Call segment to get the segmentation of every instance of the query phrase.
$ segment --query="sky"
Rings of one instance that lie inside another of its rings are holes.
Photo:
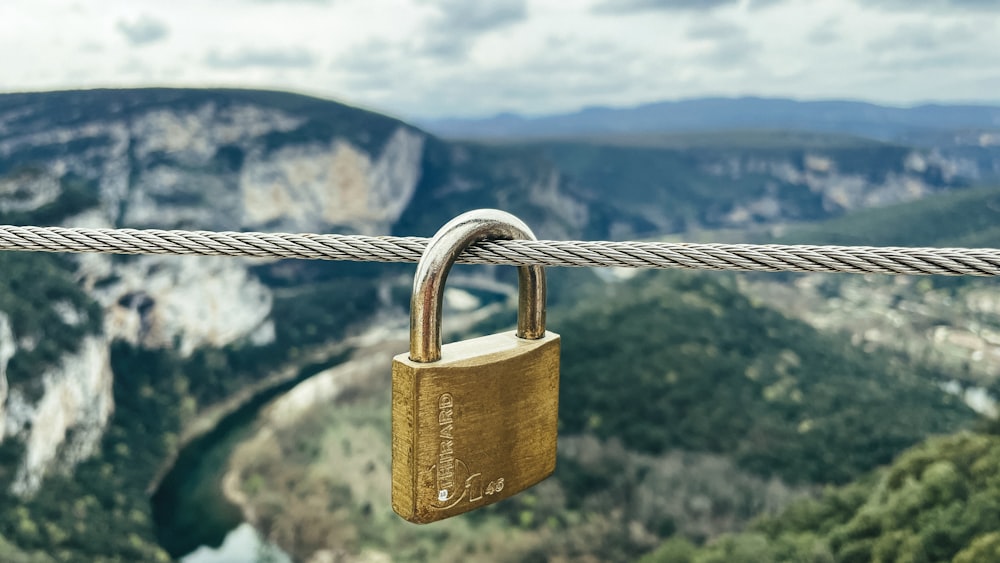
[[[859,99],[894,105],[911,105],[928,101],[1000,103],[1000,0],[99,0],[0,0],[0,92],[102,87],[177,86],[232,86],[287,90],[321,96],[407,118],[492,115],[503,111],[534,115],[568,112],[591,106],[629,106],[649,102],[707,96],[776,96],[800,99]]]

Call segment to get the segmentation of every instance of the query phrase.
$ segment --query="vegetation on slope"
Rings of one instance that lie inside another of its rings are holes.
[[[1000,461],[1000,441],[996,432],[975,434],[963,433],[930,439],[903,454],[890,466],[862,476],[846,486],[828,489],[820,498],[800,501],[775,517],[765,517],[740,534],[725,536],[701,548],[678,536],[666,542],[642,561],[649,563],[693,563],[778,561],[845,562],[863,561],[964,562],[1000,560],[1000,482],[996,478]],[[1000,246],[1000,189],[979,188],[959,192],[940,194],[914,202],[860,211],[840,218],[792,228],[774,242],[789,243],[924,246]],[[858,280],[827,275],[820,286],[823,299],[838,298],[837,314],[816,309],[825,324],[841,316],[846,323],[859,314],[852,311],[848,291],[876,296],[884,292],[893,304],[910,303],[909,307],[883,303],[881,308],[905,317],[904,339],[918,343],[937,327],[950,326],[963,318],[986,333],[995,321],[965,309],[965,295],[976,288],[986,289],[988,282],[963,278],[923,280],[918,283],[897,283],[905,280],[870,280],[862,285]],[[942,303],[943,312],[935,318],[929,298],[943,294],[931,286],[947,284],[953,294]],[[961,370],[949,371],[960,379]],[[866,331],[863,325],[857,328],[859,335]]]
[[[172,389],[173,382],[162,378],[149,378],[149,370],[137,370],[115,380],[116,411],[100,454],[82,463],[72,475],[56,472],[31,500],[12,496],[10,486],[24,454],[24,446],[17,436],[8,437],[0,448],[0,535],[20,549],[43,552],[61,561],[86,559],[95,561],[121,559],[154,561],[163,557],[151,534],[144,492],[146,482],[140,472],[161,460],[176,420],[177,404],[166,403],[176,398],[176,393],[156,393]],[[0,310],[9,315],[19,348],[9,363],[7,376],[12,388],[20,390],[32,401],[43,391],[41,374],[78,348],[81,337],[101,330],[101,310],[72,279],[72,266],[58,255],[0,252]],[[77,322],[70,322],[57,309],[59,302],[79,312]]]
[[[754,132],[737,136],[705,135],[670,137],[616,137],[578,141],[551,141],[528,144],[552,159],[560,171],[572,178],[577,189],[604,203],[613,216],[633,216],[647,220],[646,226],[633,219],[635,233],[628,236],[649,236],[726,224],[728,214],[736,207],[764,199],[780,202],[780,219],[810,221],[829,217],[837,213],[824,194],[777,170],[806,170],[808,158],[818,155],[831,160],[834,169],[815,173],[822,176],[832,173],[859,177],[870,183],[882,183],[891,176],[905,172],[905,160],[911,149],[903,146],[833,138],[824,147],[821,135],[799,144],[797,136],[785,136],[778,132]],[[929,185],[947,185],[936,168],[929,167],[921,176]]]
[[[1000,247],[1000,187],[985,187],[940,194],[907,203],[884,207],[861,210],[842,217],[813,224],[796,226],[772,242],[784,244],[824,244],[890,246],[985,247]]]
[[[747,300],[728,276],[649,272],[626,282],[590,286],[579,276],[556,270],[550,286],[557,303],[550,312],[550,328],[563,336],[560,411],[560,457],[554,477],[536,488],[451,523],[416,529],[395,518],[384,503],[388,478],[387,381],[374,394],[313,413],[301,423],[261,434],[261,439],[233,457],[243,477],[242,486],[265,533],[302,559],[331,544],[354,553],[370,548],[413,560],[457,560],[488,557],[493,560],[531,560],[587,554],[610,561],[635,557],[675,533],[700,541],[726,530],[738,529],[751,517],[784,505],[800,491],[788,489],[782,481],[803,485],[847,481],[886,461],[929,434],[956,430],[975,418],[959,399],[940,392],[934,381],[943,376],[898,356],[864,353],[837,335],[826,335]],[[489,332],[511,322],[510,316],[490,320],[479,329]]]
[[[761,519],[743,533],[723,537],[700,550],[680,540],[668,542],[642,561],[649,563],[698,563],[771,561],[852,562],[884,562],[899,561],[922,562],[954,561],[960,563],[998,560],[1000,551],[1000,435],[964,432],[952,436],[933,438],[906,452],[890,466],[847,486],[829,489],[818,499],[803,500],[792,505],[779,516]]]
[[[72,475],[56,474],[48,477],[43,488],[31,499],[18,499],[6,491],[22,453],[15,440],[0,446],[0,507],[0,532],[20,547],[51,552],[58,560],[167,560],[155,537],[147,487],[162,463],[176,453],[179,433],[199,409],[222,400],[254,381],[260,380],[284,362],[293,362],[310,347],[342,336],[357,319],[367,315],[377,302],[370,284],[344,281],[339,285],[327,283],[318,288],[305,288],[295,300],[276,299],[274,313],[277,334],[275,343],[261,347],[235,345],[220,349],[199,348],[191,357],[182,359],[170,350],[140,350],[121,342],[112,347],[115,411],[98,454],[80,464]],[[66,332],[62,330],[48,333],[54,341]],[[28,302],[28,310],[42,310]]]
[[[30,396],[41,391],[40,375],[57,364],[63,355],[76,351],[83,336],[100,332],[102,317],[100,309],[76,283],[72,276],[72,267],[65,258],[57,255],[10,252],[0,252],[0,312],[9,318],[17,350],[7,366],[7,378],[12,388],[17,387]]]
[[[42,553],[37,552],[31,553],[27,553],[19,549],[5,540],[1,535],[0,537],[0,561],[7,563],[53,563],[53,559]]]
[[[0,210],[0,224],[45,226],[56,225],[69,216],[94,207],[99,203],[95,184],[68,173],[59,179],[59,186],[60,192],[54,200],[30,211]],[[21,167],[0,179],[12,182],[29,182],[36,179],[43,172],[29,167]],[[0,172],[6,163],[0,159]],[[8,198],[15,200],[17,196]]]
[[[153,561],[170,559],[157,543],[147,487],[164,462],[177,452],[179,433],[198,411],[269,375],[272,371],[306,356],[309,349],[343,337],[359,320],[370,316],[379,303],[372,281],[349,277],[296,287],[292,295],[275,297],[272,314],[276,327],[276,340],[268,346],[252,346],[242,341],[222,349],[200,348],[186,359],[169,350],[141,350],[124,343],[114,343],[111,354],[115,410],[97,454],[81,463],[71,474],[53,472],[36,495],[26,500],[10,494],[10,483],[25,451],[16,438],[8,438],[0,447],[0,534],[19,549],[41,551],[60,561]],[[73,348],[84,332],[99,330],[101,311],[72,280],[70,263],[54,255],[1,252],[0,311],[9,314],[15,335],[36,338],[36,348],[17,352],[7,368],[12,387],[40,390],[38,374]],[[65,300],[86,313],[85,322],[67,326],[50,305]]]
[[[344,137],[369,152],[377,152],[387,138],[402,122],[383,115],[315,97],[276,91],[237,89],[144,88],[140,89],[106,89],[6,94],[0,95],[0,110],[19,110],[19,114],[5,123],[7,130],[35,132],[75,126],[96,120],[126,119],[152,111],[163,110],[178,112],[199,110],[210,104],[214,109],[237,108],[255,105],[282,110],[302,119],[300,126],[288,132],[275,132],[266,139],[268,148],[277,148],[290,142],[313,141],[326,142],[335,137]],[[7,155],[7,162],[26,163],[54,154],[78,154],[82,147],[73,144],[54,142],[50,145],[13,152]],[[0,159],[0,173],[6,163]],[[86,143],[91,141],[84,139],[74,142]]]
[[[935,384],[943,375],[903,357],[861,351],[839,336],[822,334],[804,323],[785,318],[774,310],[755,305],[736,290],[728,277],[719,276],[648,273],[624,284],[605,286],[603,294],[583,300],[577,309],[560,314],[553,311],[552,327],[564,333],[561,396],[561,430],[567,433],[589,432],[603,438],[619,437],[628,448],[656,454],[673,448],[730,453],[742,466],[764,475],[776,475],[789,482],[845,482],[881,463],[928,434],[951,431],[969,419],[969,411],[958,399],[943,394]]]

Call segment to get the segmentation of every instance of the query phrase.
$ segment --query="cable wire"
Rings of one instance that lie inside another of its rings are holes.
[[[605,267],[722,270],[778,272],[870,273],[886,274],[1000,276],[1000,249],[787,245],[717,244],[643,242],[513,240],[477,243],[460,256],[458,263],[555,266],[560,267]],[[428,238],[355,235],[77,228],[20,226],[0,226],[0,250],[88,253],[194,255],[388,262],[417,262],[428,242]]]

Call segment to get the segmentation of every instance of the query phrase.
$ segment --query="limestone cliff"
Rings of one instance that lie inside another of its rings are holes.
[[[244,91],[178,90],[126,90],[0,95],[0,222],[57,222],[66,226],[318,232],[392,233],[419,190],[428,198],[473,181],[483,167],[501,167],[518,179],[503,189],[528,194],[507,208],[553,218],[560,234],[577,235],[587,219],[587,206],[566,195],[564,181],[551,167],[533,168],[483,155],[458,161],[448,151],[443,162],[428,154],[428,135],[399,121],[327,101],[286,94]],[[11,489],[20,495],[30,495],[50,470],[68,471],[95,448],[114,406],[108,347],[117,340],[138,348],[168,350],[184,359],[200,348],[269,345],[283,329],[272,318],[276,290],[255,271],[269,261],[208,257],[116,257],[90,254],[70,256],[80,285],[103,310],[103,336],[91,335],[81,341],[77,352],[60,358],[57,366],[37,376],[42,383],[27,393],[23,382],[9,386],[4,367],[19,349],[5,317],[0,317],[0,438],[16,436],[26,450]],[[464,208],[506,206],[487,184],[459,202]],[[418,213],[430,225],[441,225],[453,211],[429,205]],[[294,286],[305,263],[280,283]]]
[[[24,443],[25,452],[12,487],[13,493],[26,496],[37,490],[44,476],[54,464],[62,471],[70,471],[80,461],[91,455],[99,443],[103,431],[113,410],[112,377],[107,339],[97,336],[89,336],[82,341],[78,352],[63,357],[57,366],[40,375],[43,389],[40,399],[31,400],[18,388],[10,389],[5,413],[1,410],[0,425],[5,425],[5,434],[15,437]],[[11,350],[13,346],[3,348],[4,334],[0,335],[0,349]],[[0,333],[6,327],[0,322]]]
[[[12,333],[9,321],[6,315],[0,312],[0,443],[3,442],[6,432],[6,403],[8,396],[8,391],[9,387],[6,375],[7,364],[16,351],[13,333]]]
[[[174,349],[182,356],[187,356],[199,346],[222,347],[256,331],[262,334],[253,341],[257,344],[267,344],[273,337],[273,327],[268,319],[272,300],[271,291],[256,278],[248,273],[246,262],[222,257],[182,257],[142,256],[127,261],[107,265],[111,281],[92,288],[92,296],[105,307],[105,330],[110,338],[123,340],[140,347]]]
[[[807,152],[800,158],[748,158],[732,157],[704,165],[703,170],[709,174],[737,181],[750,176],[764,177],[767,187],[764,194],[755,198],[732,202],[732,207],[721,219],[721,224],[729,227],[780,221],[797,214],[795,198],[782,197],[779,189],[781,185],[796,187],[806,193],[801,199],[806,200],[816,197],[823,213],[838,213],[872,207],[877,207],[919,199],[941,190],[954,187],[974,173],[969,163],[957,158],[947,158],[936,152],[914,150],[879,164],[887,169],[874,174],[872,170],[851,170],[838,161],[837,155],[817,151]]]
[[[420,176],[423,135],[399,127],[386,143],[381,154],[375,158],[348,142],[338,138],[326,145],[288,146],[268,155],[259,152],[251,153],[239,179],[243,225],[254,228],[271,225],[308,231],[321,230],[331,225],[343,226],[355,231],[370,234],[383,233],[389,230],[410,201]]]

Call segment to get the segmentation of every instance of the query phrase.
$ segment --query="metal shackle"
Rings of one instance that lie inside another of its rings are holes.
[[[410,360],[423,363],[438,361],[441,357],[442,339],[442,305],[445,281],[452,266],[460,254],[474,243],[486,240],[537,240],[528,226],[511,214],[496,209],[480,209],[467,212],[452,219],[436,233],[426,248],[417,266],[411,299],[410,334]],[[518,266],[519,289],[517,337],[534,340],[545,336],[545,311],[546,287],[544,269],[540,266]]]

